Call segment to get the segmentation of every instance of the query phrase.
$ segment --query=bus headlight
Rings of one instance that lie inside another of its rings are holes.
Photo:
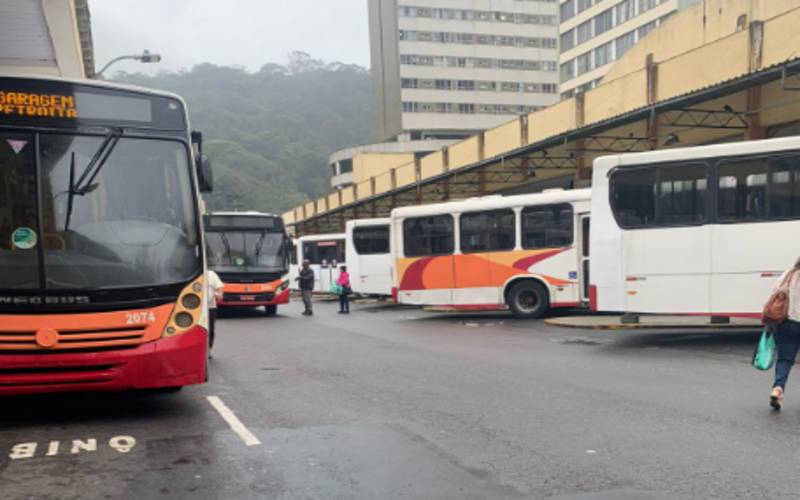
[[[199,296],[195,294],[191,293],[183,296],[182,301],[183,306],[189,309],[194,309],[198,308],[201,304],[201,300]]]
[[[192,283],[183,289],[175,303],[170,320],[165,327],[162,337],[165,337],[182,334],[200,321],[205,308],[201,307],[205,298],[205,292],[204,278],[200,277]]]

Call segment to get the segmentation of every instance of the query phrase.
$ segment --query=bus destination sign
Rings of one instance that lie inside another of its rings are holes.
[[[78,118],[77,110],[74,97],[65,95],[0,90],[0,115],[8,115],[24,117],[35,117]]]

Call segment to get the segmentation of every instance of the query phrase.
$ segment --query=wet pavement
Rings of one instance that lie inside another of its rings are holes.
[[[573,330],[514,320],[503,314],[460,316],[368,305],[356,306],[352,315],[337,315],[335,303],[317,304],[315,317],[303,318],[296,303],[281,309],[274,319],[256,313],[227,314],[219,323],[210,383],[176,392],[103,395],[66,395],[0,399],[0,498],[107,498],[111,499],[190,498],[367,499],[382,498],[481,499],[554,498],[563,500],[797,498],[800,484],[796,471],[800,446],[800,396],[788,388],[786,409],[778,414],[767,407],[770,377],[752,369],[748,364],[757,333],[746,332],[661,333]]]

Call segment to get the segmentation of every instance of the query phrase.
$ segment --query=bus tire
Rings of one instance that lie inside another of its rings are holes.
[[[277,305],[268,305],[266,306],[265,307],[265,312],[266,316],[270,316],[270,317],[275,315],[277,311]]]
[[[525,319],[533,319],[542,317],[549,307],[549,298],[547,289],[537,282],[526,280],[513,285],[507,295],[507,304],[515,317]]]

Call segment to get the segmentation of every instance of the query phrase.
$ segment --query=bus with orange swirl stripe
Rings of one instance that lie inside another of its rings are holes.
[[[492,196],[421,206],[397,208],[391,212],[391,247],[396,299],[399,303],[440,307],[452,310],[495,310],[510,309],[515,316],[523,318],[540,318],[548,309],[588,306],[590,189],[574,190],[548,190],[542,193],[508,196]]]
[[[0,395],[52,392],[174,388],[205,382],[208,352],[208,313],[205,285],[205,266],[200,191],[211,191],[211,166],[202,154],[202,136],[190,131],[186,105],[177,95],[103,82],[34,77],[0,77]]]

